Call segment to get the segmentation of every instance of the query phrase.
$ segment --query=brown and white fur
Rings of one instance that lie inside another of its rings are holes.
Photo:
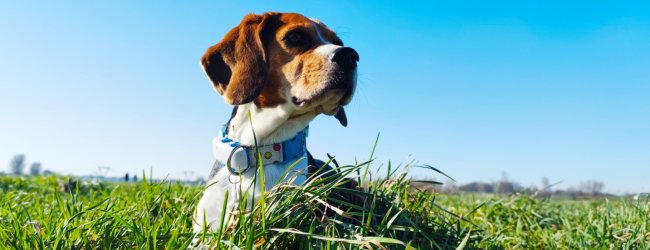
[[[299,14],[270,12],[261,15],[251,14],[245,16],[239,25],[228,32],[221,41],[207,50],[201,60],[202,67],[218,93],[224,97],[226,103],[237,107],[228,126],[228,137],[246,146],[255,145],[253,129],[259,145],[267,145],[288,140],[304,129],[319,114],[334,115],[345,127],[348,122],[342,107],[351,101],[356,85],[356,72],[359,56],[355,50],[344,46],[340,38],[330,29],[318,20],[307,18]],[[211,231],[218,230],[223,206],[226,201],[226,217],[228,218],[240,199],[237,188],[244,188],[251,198],[257,199],[260,193],[259,187],[247,189],[255,181],[259,182],[259,178],[255,178],[256,169],[249,170],[236,177],[239,185],[233,185],[229,179],[231,175],[226,168],[220,168],[208,182],[208,186],[197,206],[194,231],[199,233],[204,227]],[[289,164],[264,165],[265,190],[269,190],[279,181]],[[298,185],[305,181],[307,172],[307,152],[292,170],[301,172],[292,182]],[[230,193],[225,201],[226,192]]]

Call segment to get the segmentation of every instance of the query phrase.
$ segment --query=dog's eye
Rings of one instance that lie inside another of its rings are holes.
[[[288,45],[293,46],[305,46],[309,45],[309,37],[304,32],[299,30],[289,32],[283,39]]]

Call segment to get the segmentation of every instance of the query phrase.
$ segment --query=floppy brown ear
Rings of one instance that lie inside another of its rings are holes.
[[[262,39],[265,25],[272,16],[269,14],[260,15],[248,14],[241,22],[238,26],[229,31],[221,41],[207,50],[201,59],[201,64],[205,72],[213,84],[218,93],[222,95],[227,103],[234,105],[239,105],[250,102],[258,97],[266,81],[268,70],[265,48]]]

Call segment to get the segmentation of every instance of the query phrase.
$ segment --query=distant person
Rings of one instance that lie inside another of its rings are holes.
[[[138,181],[137,175],[134,175],[133,177],[133,181],[136,182]]]
[[[124,179],[125,182],[129,182],[129,175],[130,174],[126,173]]]

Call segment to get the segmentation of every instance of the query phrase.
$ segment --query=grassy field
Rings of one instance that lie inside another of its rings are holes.
[[[367,183],[362,191],[350,190],[336,184],[347,179],[337,178],[324,181],[319,180],[302,186],[284,186],[268,194],[261,201],[249,201],[255,204],[252,210],[242,211],[235,216],[231,227],[225,227],[215,234],[203,233],[196,236],[192,234],[192,215],[203,187],[190,186],[175,182],[152,183],[146,178],[137,183],[79,182],[68,186],[68,177],[18,177],[0,176],[0,248],[17,249],[179,249],[186,248],[195,237],[212,248],[251,249],[458,249],[650,249],[650,200],[609,199],[581,201],[545,199],[516,194],[498,197],[475,194],[459,194],[455,195],[433,194],[412,189],[404,172],[396,173],[388,167],[392,181],[365,181],[363,168],[350,166],[341,168],[360,177],[356,181]],[[329,208],[323,204],[326,199],[340,203],[343,210]],[[350,195],[355,202],[345,202]]]

